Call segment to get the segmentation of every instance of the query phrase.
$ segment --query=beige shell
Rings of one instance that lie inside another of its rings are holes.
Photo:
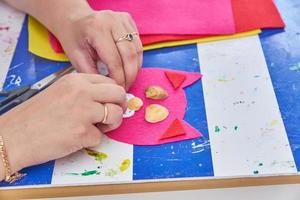
[[[145,120],[150,123],[156,123],[162,121],[168,117],[169,113],[168,109],[163,106],[156,104],[149,104],[151,105],[147,106],[145,114]]]
[[[139,98],[138,97],[134,97],[134,98],[129,99],[128,104],[128,108],[131,110],[136,111],[140,110],[143,105],[143,101]]]
[[[148,86],[150,87],[146,88],[145,93],[146,98],[158,100],[164,99],[168,97],[168,94],[166,90],[159,86]]]

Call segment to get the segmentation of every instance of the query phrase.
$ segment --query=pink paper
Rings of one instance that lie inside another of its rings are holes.
[[[140,70],[136,82],[128,92],[142,99],[144,103],[143,108],[135,113],[135,115],[129,118],[125,118],[122,124],[118,129],[108,133],[108,136],[118,141],[136,145],[154,145],[178,141],[200,137],[203,135],[189,124],[183,120],[187,103],[185,93],[183,89],[198,80],[203,76],[199,73],[192,73],[156,68],[147,68]],[[153,103],[165,106],[169,111],[169,116],[162,122],[152,124],[146,121],[145,120],[145,109],[148,105]],[[144,92],[146,88],[151,85],[155,85],[163,87],[168,92],[169,96],[166,100],[156,100],[146,99]],[[167,139],[160,139],[162,135],[177,117],[182,123],[187,134]],[[186,78],[182,85],[175,91],[173,87],[165,75],[165,71],[172,71],[186,74]]]
[[[88,0],[88,2],[93,9],[98,10],[103,10],[107,9],[117,11],[124,11],[130,13],[137,24],[140,34],[206,34],[204,35],[212,34],[216,35],[221,34],[231,34],[235,32],[235,27],[231,3],[231,0],[152,0]]]

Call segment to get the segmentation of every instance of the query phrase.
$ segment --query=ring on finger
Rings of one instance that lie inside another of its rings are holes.
[[[108,116],[108,109],[106,104],[103,105],[104,109],[104,116],[102,121],[100,122],[102,123],[104,123],[102,124],[106,123]]]
[[[133,41],[134,37],[134,36],[138,36],[138,33],[136,32],[130,32],[132,33],[128,33],[121,37],[116,40],[116,43],[123,41]]]

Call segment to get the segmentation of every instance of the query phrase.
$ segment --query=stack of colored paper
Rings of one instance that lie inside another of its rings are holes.
[[[271,28],[283,28],[284,24],[273,0],[193,0],[187,1],[179,0],[175,1],[171,0],[145,0],[141,1],[137,0],[120,0],[116,1],[108,0],[87,0],[90,6],[96,10],[104,10],[108,9],[116,11],[125,11],[131,14],[137,25],[143,45],[145,50],[195,43],[241,37],[260,33],[260,29]],[[57,39],[53,35],[49,33],[36,21],[32,17],[29,20],[29,50],[36,55],[53,60],[64,61],[68,58],[63,54],[63,50]]]

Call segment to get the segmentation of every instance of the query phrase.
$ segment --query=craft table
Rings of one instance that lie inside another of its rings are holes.
[[[108,154],[108,160],[99,163],[80,152],[65,158],[22,170],[28,174],[25,178],[11,185],[0,183],[0,199],[6,199],[10,197],[39,197],[89,195],[119,193],[210,188],[300,183],[300,66],[300,2],[296,0],[275,0],[286,24],[285,30],[264,30],[261,35],[243,38],[148,51],[144,53],[143,67],[157,67],[204,73],[202,80],[185,89],[188,103],[185,120],[203,134],[201,138],[154,146],[135,146],[124,144],[105,138],[100,150]],[[22,14],[9,9],[1,3],[0,7],[1,15],[0,27],[11,27],[0,29],[0,51],[1,77],[4,81],[3,89],[7,90],[35,82],[52,73],[69,65],[67,62],[54,62],[40,58],[28,52],[27,18]],[[98,176],[68,176],[66,172],[80,172],[97,166],[102,174]],[[115,172],[114,167],[125,158],[131,160],[131,167],[124,173]],[[16,36],[20,32],[19,40],[16,44]]]

